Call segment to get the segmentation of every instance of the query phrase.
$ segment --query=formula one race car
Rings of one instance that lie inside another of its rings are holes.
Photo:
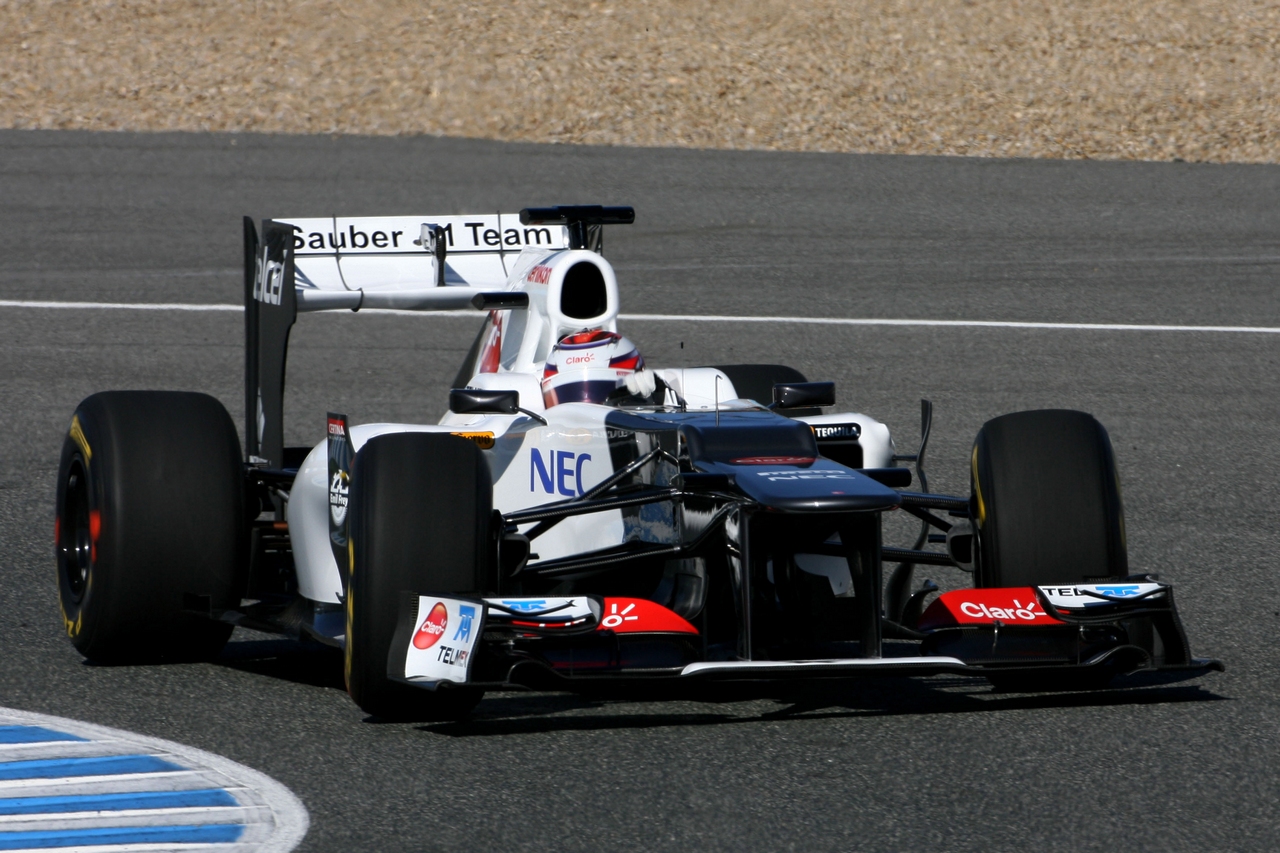
[[[1090,414],[1061,410],[1018,412],[988,421],[973,446],[971,495],[929,494],[924,466],[931,408],[925,402],[921,443],[916,454],[897,454],[886,426],[862,414],[822,412],[834,404],[834,387],[777,364],[655,369],[617,330],[619,299],[614,271],[601,254],[603,225],[632,223],[632,209],[580,206],[523,210],[517,215],[302,219],[245,223],[246,416],[243,453],[228,411],[207,395],[156,391],[104,391],[79,404],[62,451],[57,497],[57,576],[66,631],[78,651],[96,662],[187,659],[216,656],[236,625],[309,638],[344,649],[346,685],[361,709],[384,718],[444,718],[466,714],[488,688],[572,689],[608,681],[816,678],[951,673],[986,676],[998,687],[1056,689],[1105,686],[1116,675],[1157,669],[1189,676],[1223,668],[1217,661],[1192,658],[1168,584],[1128,570],[1119,484],[1108,433]],[[287,341],[298,312],[360,308],[488,312],[449,395],[449,410],[438,425],[349,424],[344,414],[328,414],[325,438],[313,447],[284,447],[283,395]],[[971,573],[973,586],[941,594],[933,584],[912,590],[912,568],[923,563]],[[921,534],[910,548],[881,544],[881,516],[898,509],[921,520]]]

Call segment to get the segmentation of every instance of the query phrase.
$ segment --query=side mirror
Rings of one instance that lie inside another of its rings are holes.
[[[513,415],[519,413],[519,393],[514,390],[485,390],[470,388],[455,388],[450,391],[449,402],[449,410],[458,414],[508,414]]]
[[[469,388],[456,388],[450,390],[449,403],[449,411],[458,414],[524,414],[546,425],[547,421],[543,416],[519,406],[519,392],[515,390],[492,390]]]
[[[835,406],[835,390],[833,382],[806,382],[804,383],[778,383],[773,386],[773,403],[769,409],[789,409],[810,407]]]

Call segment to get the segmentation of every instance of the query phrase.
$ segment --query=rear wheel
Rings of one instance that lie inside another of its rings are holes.
[[[396,433],[373,438],[357,453],[352,471],[350,534],[352,567],[346,602],[346,683],[352,699],[366,712],[385,719],[451,719],[466,715],[484,694],[474,688],[445,688],[432,692],[388,679],[388,660],[402,592],[477,595],[494,591],[496,551],[492,534],[492,485],[488,464],[476,444],[452,435],[425,433]]]
[[[739,398],[753,400],[766,406],[773,402],[773,386],[777,383],[801,383],[807,381],[804,374],[792,367],[776,364],[739,364],[735,365],[718,365],[713,368],[723,372],[732,383]],[[788,409],[784,414],[791,417],[815,415],[822,414],[819,408]]]
[[[978,587],[1010,587],[1109,580],[1124,577],[1128,571],[1120,489],[1111,444],[1105,428],[1088,413],[1066,410],[1041,410],[1009,414],[986,422],[976,438],[972,458],[973,493],[979,537]]]
[[[206,614],[239,606],[246,552],[246,530],[240,453],[235,426],[222,404],[208,395],[182,392],[118,391],[94,394],[78,406],[62,451],[58,480],[55,549],[60,603],[66,631],[75,647],[90,660],[107,663],[206,658],[218,655],[234,627],[208,619]]]

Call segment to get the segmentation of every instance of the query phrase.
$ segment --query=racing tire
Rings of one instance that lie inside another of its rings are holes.
[[[976,587],[1014,587],[1101,581],[1122,578],[1128,574],[1121,492],[1110,440],[1104,427],[1089,414],[1068,410],[1039,410],[1008,414],[987,422],[978,433],[972,453],[972,500],[979,533]]]
[[[348,692],[358,706],[373,717],[388,720],[449,720],[466,716],[483,697],[482,689],[444,686],[433,692],[389,679],[388,660],[403,593],[481,595],[496,585],[496,549],[492,532],[492,482],[488,465],[480,449],[468,439],[437,433],[395,433],[371,438],[355,456],[351,479],[349,536],[351,561],[346,601],[345,675]]]
[[[239,607],[247,553],[242,460],[235,426],[222,403],[205,394],[161,391],[112,391],[92,395],[78,405],[62,448],[56,496],[55,549],[60,606],[65,629],[75,648],[92,662],[115,664],[216,658],[234,627],[210,618],[217,611]]]
[[[773,400],[773,388],[776,383],[800,383],[808,381],[801,372],[789,366],[776,364],[738,364],[713,366],[728,377],[740,399],[751,399],[767,407]],[[819,408],[789,409],[779,413],[792,417],[815,415],[822,414]]]

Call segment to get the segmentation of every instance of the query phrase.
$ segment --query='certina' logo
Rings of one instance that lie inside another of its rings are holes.
[[[526,281],[539,284],[546,284],[549,280],[552,270],[551,266],[541,265],[537,265],[530,270],[526,277]]]
[[[448,621],[447,614],[447,609],[443,602],[437,602],[433,607],[415,635],[412,642],[413,646],[421,650],[425,650],[436,644],[443,635]]]
[[[450,434],[471,441],[483,450],[493,449],[495,442],[494,433],[490,431],[458,431]]]
[[[254,299],[258,301],[273,305],[280,305],[282,300],[282,292],[284,265],[269,258],[269,246],[263,245],[261,254],[256,261],[254,289]]]
[[[964,602],[960,604],[960,609],[965,615],[976,618],[998,619],[1012,621],[1034,621],[1039,617],[1047,617],[1046,613],[1038,607],[1038,603],[1031,600],[1024,606],[1018,599],[1012,599],[1013,608],[990,607],[984,603]]]
[[[341,421],[336,419],[328,419],[328,434],[335,436],[343,436],[344,433]]]

